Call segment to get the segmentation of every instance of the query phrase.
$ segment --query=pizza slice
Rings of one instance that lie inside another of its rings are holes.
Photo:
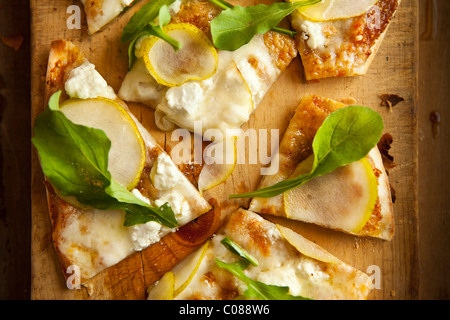
[[[37,148],[46,179],[45,183],[52,226],[52,238],[66,277],[68,266],[78,266],[83,282],[134,253],[159,242],[161,238],[209,211],[211,207],[150,134],[128,109],[125,103],[116,97],[114,91],[74,44],[63,40],[52,41],[48,63],[46,94],[55,103],[55,92],[62,92],[59,110],[75,125],[80,124],[86,127],[83,132],[63,121],[64,127],[47,128],[47,122],[35,120],[33,143]],[[57,137],[63,136],[67,127],[68,135],[78,137],[71,148],[80,148],[97,167],[105,165],[112,176],[107,194],[113,194],[115,199],[112,203],[97,187],[103,183],[101,179],[109,174],[104,172],[98,178],[89,171],[93,170],[76,157],[71,161],[63,161],[52,153],[49,157],[47,148],[53,147],[57,153],[72,155],[73,150],[64,145],[57,144]],[[147,219],[143,212],[150,207],[155,212],[171,212],[176,221],[173,226],[165,223],[164,219]],[[109,138],[111,145],[105,160],[98,156],[104,147],[95,140],[102,138],[100,133]],[[80,175],[67,178],[64,172],[78,167]],[[86,137],[84,131],[98,133]],[[134,213],[129,220],[128,212]],[[91,189],[96,192],[89,195]]]
[[[232,214],[226,223],[212,239],[166,274],[149,289],[148,299],[208,300],[254,299],[281,300],[318,299],[366,299],[373,285],[369,276],[336,258],[316,244],[306,239],[291,229],[273,223],[252,212],[241,208]]]
[[[289,191],[270,198],[255,197],[250,201],[249,209],[255,212],[287,217],[291,219],[317,224],[329,228],[360,236],[369,236],[388,240],[392,239],[394,232],[393,206],[388,178],[378,147],[374,147],[365,158],[340,168],[323,176],[317,177],[306,183]],[[279,161],[279,170],[276,174],[263,176],[258,189],[265,188],[303,173],[309,172],[312,164],[312,143],[318,129],[326,118],[333,112],[345,106],[341,103],[333,100],[309,94],[302,99],[281,140],[278,152],[271,161]]]
[[[286,35],[270,31],[264,34],[258,34],[247,44],[234,51],[220,50],[215,48],[211,40],[211,21],[222,12],[222,9],[206,0],[179,0],[170,5],[171,21],[165,28],[170,35],[177,38],[177,32],[192,35],[179,38],[187,43],[179,52],[176,60],[170,53],[170,46],[166,43],[164,54],[158,54],[158,45],[153,45],[156,37],[145,35],[133,42],[136,61],[126,76],[118,93],[119,97],[126,101],[140,102],[155,109],[155,121],[161,130],[172,130],[177,126],[201,134],[210,129],[216,129],[226,137],[226,129],[236,129],[248,121],[250,115],[258,106],[269,89],[297,54],[295,40]],[[183,72],[194,64],[191,73],[195,74],[209,65],[214,72],[184,81],[161,81],[163,70],[155,70],[158,61],[165,61],[157,67],[172,65],[180,56],[184,56],[184,62],[173,66],[171,75]],[[202,33],[202,43],[192,47],[193,40],[198,33]],[[204,52],[211,59],[201,58],[196,61],[198,51]],[[201,121],[201,129],[194,126]],[[158,40],[162,49],[164,41]]]
[[[342,0],[334,2],[328,1],[315,5],[310,8],[301,8],[290,15],[293,29],[297,31],[298,49],[304,69],[306,80],[313,80],[331,77],[340,77],[360,75],[364,75],[367,71],[378,50],[401,1],[397,0],[382,0],[376,1],[358,0],[358,5],[351,1]],[[343,12],[344,18],[333,18],[333,10],[338,16],[339,12],[332,5],[336,2],[342,2],[344,12],[351,11],[348,7],[357,8],[365,3],[374,4],[363,13],[355,17],[346,18]],[[318,7],[318,9],[311,8]]]
[[[86,15],[86,19],[89,31],[90,34],[94,34],[100,30],[116,18],[128,7],[133,5],[137,0],[81,0]]]

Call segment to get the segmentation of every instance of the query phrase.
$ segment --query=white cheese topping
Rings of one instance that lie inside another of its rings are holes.
[[[115,100],[116,96],[113,89],[107,83],[99,73],[95,70],[95,66],[88,62],[86,62],[71,71],[67,80],[65,83],[65,89],[68,95],[72,98],[87,99],[92,98],[103,97]]]
[[[168,202],[172,209],[179,224],[184,224],[190,221],[192,217],[190,217],[191,211],[188,202],[180,193],[175,190],[165,193],[158,199],[154,201],[157,206],[161,206]]]
[[[130,238],[136,251],[140,251],[144,249],[150,245],[159,241],[161,237],[161,231],[162,227],[159,223],[152,221],[142,224],[134,225],[129,228]]]
[[[101,270],[115,264],[126,257],[133,252],[133,245],[130,240],[127,228],[124,225],[124,212],[119,210],[98,210],[97,209],[84,211],[80,216],[73,216],[76,218],[69,218],[58,241],[62,252],[66,252],[68,256],[72,261],[76,261],[77,266],[84,272],[83,276],[89,277]]]
[[[179,86],[167,87],[159,85],[147,71],[140,52],[141,40],[137,41],[136,48],[137,61],[130,72],[126,76],[118,93],[119,97],[127,101],[140,102],[157,109],[158,118],[156,124],[162,130],[167,127],[167,120],[183,128],[194,131],[194,122],[201,121],[203,131],[210,129],[220,129],[224,135],[226,129],[237,129],[248,120],[250,115],[263,98],[267,91],[280,73],[279,69],[275,65],[269,50],[265,44],[263,35],[256,35],[251,42],[234,51],[218,50],[219,63],[216,73],[211,77],[202,81],[191,80]],[[165,121],[164,126],[159,120]]]
[[[140,251],[157,242],[164,236],[170,232],[175,232],[177,228],[170,229],[154,221],[150,221],[143,224],[139,224],[128,227],[130,239],[134,247],[134,250]],[[168,202],[171,207],[179,224],[180,225],[184,225],[193,219],[188,201],[175,189],[169,191],[165,191],[159,198],[154,201],[154,205],[159,207]],[[138,197],[149,203],[150,201],[141,195]],[[138,190],[133,190],[134,195],[140,194]]]
[[[153,205],[160,207],[166,203],[169,204],[179,225],[183,225],[194,219],[188,200],[190,199],[186,195],[191,189],[190,183],[183,175],[167,154],[161,152],[158,156],[152,168],[150,175],[152,181],[155,188],[162,192],[155,201]],[[134,225],[129,228],[130,238],[134,246],[134,249],[139,251],[160,240],[165,235],[172,231],[176,231],[177,228],[171,229],[152,221],[142,224]],[[151,201],[145,197],[135,188],[132,192],[135,196],[147,203],[151,205]]]
[[[155,163],[152,168],[150,174],[153,184],[155,188],[162,191],[170,189],[174,187],[182,178],[182,174],[167,154],[161,153],[157,158]]]
[[[304,40],[306,40],[308,46],[312,49],[316,49],[316,48],[324,46],[326,43],[327,39],[323,32],[322,25],[318,23],[316,23],[306,20],[305,19],[299,28],[303,31],[302,35]]]
[[[198,82],[188,82],[178,87],[175,87],[169,90],[166,95],[167,103],[170,108],[181,112],[185,112],[191,115],[195,113],[203,97],[204,91]]]
[[[149,75],[145,66],[143,59],[138,59],[134,64],[131,70],[126,74],[123,82],[118,92],[118,96],[125,101],[139,102],[149,106],[154,107],[159,103],[164,96],[167,89],[167,87],[159,85],[153,77]],[[135,52],[138,52],[137,48]]]

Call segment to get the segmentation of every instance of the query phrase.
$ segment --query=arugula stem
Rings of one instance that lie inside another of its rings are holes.
[[[294,36],[298,33],[295,31],[279,27],[275,27],[271,29],[272,31],[287,35],[291,37],[296,37]]]
[[[151,30],[153,34],[154,35],[164,40],[170,44],[174,49],[176,51],[182,48],[182,44],[176,40],[171,37],[162,30],[161,26],[155,24],[154,22],[149,23]]]
[[[210,2],[214,4],[222,9],[226,10],[227,9],[233,8],[233,5],[223,0],[207,0]]]

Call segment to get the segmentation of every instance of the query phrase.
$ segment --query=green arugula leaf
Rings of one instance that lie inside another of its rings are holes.
[[[244,296],[248,298],[254,298],[264,300],[311,300],[311,299],[299,296],[293,296],[289,294],[289,287],[285,286],[268,285],[259,281],[252,280],[244,274],[243,270],[247,267],[249,263],[245,260],[241,260],[237,262],[231,263],[227,263],[223,262],[216,258],[215,261],[218,266],[225,269],[231,273],[243,282],[247,286],[247,290],[244,292]]]
[[[111,175],[108,169],[108,156],[111,144],[104,131],[72,123],[59,109],[59,99],[62,92],[58,91],[49,99],[49,106],[36,119],[33,131],[34,135],[32,141],[38,152],[43,172],[52,185],[60,191],[64,196],[74,196],[82,204],[102,210],[117,209],[126,211],[125,225],[128,226],[149,221],[155,221],[173,229],[178,224],[171,208],[166,204],[159,208],[155,208],[138,198],[124,187],[111,179]]]
[[[246,260],[250,263],[255,266],[258,266],[258,262],[256,258],[252,257],[249,253],[238,244],[227,237],[226,237],[220,242],[232,252],[238,255]]]
[[[171,20],[171,16],[168,8],[167,5],[162,5],[159,11],[158,18],[159,26],[162,27],[163,27],[170,23]]]
[[[338,168],[359,160],[366,156],[371,149],[375,147],[381,137],[384,128],[382,116],[375,111],[369,108],[361,106],[347,106],[336,111],[329,115],[318,130],[314,138],[312,146],[314,156],[314,160],[312,168],[310,172],[291,179],[285,180],[271,186],[248,193],[230,195],[230,198],[262,197],[267,198],[276,196],[284,192],[297,187],[316,177],[332,172]]]
[[[277,26],[282,19],[290,14],[299,7],[313,5],[322,0],[307,0],[299,2],[279,2],[268,5],[263,4],[245,7],[237,6],[230,8],[222,0],[209,0],[223,8],[228,7],[228,8],[211,21],[211,32],[214,45],[219,49],[233,51],[248,43],[257,34],[263,34]],[[289,34],[292,35],[291,31]]]
[[[154,21],[158,16],[160,12],[160,8],[165,5],[168,6],[172,4],[175,0],[153,0],[143,6],[132,16],[130,20],[124,28],[121,35],[121,41],[126,42],[130,41],[138,34],[146,28],[149,23]]]
[[[223,0],[209,0],[210,2],[223,9],[226,10],[234,7],[233,5]],[[279,33],[285,34],[291,37],[293,37],[295,36],[297,32],[296,31],[274,26],[276,27],[271,28],[272,31],[275,31]]]

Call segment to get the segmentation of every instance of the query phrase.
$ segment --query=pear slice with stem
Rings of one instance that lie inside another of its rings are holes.
[[[310,20],[315,21],[327,21],[339,19],[345,19],[359,16],[363,14],[369,10],[372,6],[376,4],[379,0],[357,0],[359,1],[351,0],[323,0],[315,5],[301,7],[297,10],[303,15]],[[288,0],[291,2],[296,2],[300,0]]]
[[[60,108],[66,117],[74,123],[98,129],[103,130],[111,142],[111,146],[108,157],[108,169],[111,174],[111,178],[129,190],[133,189],[139,181],[145,164],[146,154],[145,143],[136,124],[126,110],[117,102],[110,99],[98,97],[93,99],[70,99],[62,103]]]
[[[287,217],[296,220],[317,224],[322,226],[355,234],[361,230],[370,218],[376,204],[378,197],[378,185],[376,176],[370,163],[366,157],[360,160],[339,168],[328,174],[315,178],[300,186],[283,193],[283,200]],[[292,176],[297,176],[301,174],[309,172],[313,162],[313,156],[311,156],[298,165]]]
[[[141,45],[141,51],[145,65],[148,71],[154,78],[159,83],[166,86],[178,86],[190,80],[202,80],[208,78],[214,74],[217,68],[218,62],[218,56],[215,48],[207,36],[199,29],[193,25],[188,23],[178,23],[176,24],[170,24],[163,28],[165,33],[182,44],[181,49],[176,50],[167,42],[155,36],[151,36],[144,39]]]

